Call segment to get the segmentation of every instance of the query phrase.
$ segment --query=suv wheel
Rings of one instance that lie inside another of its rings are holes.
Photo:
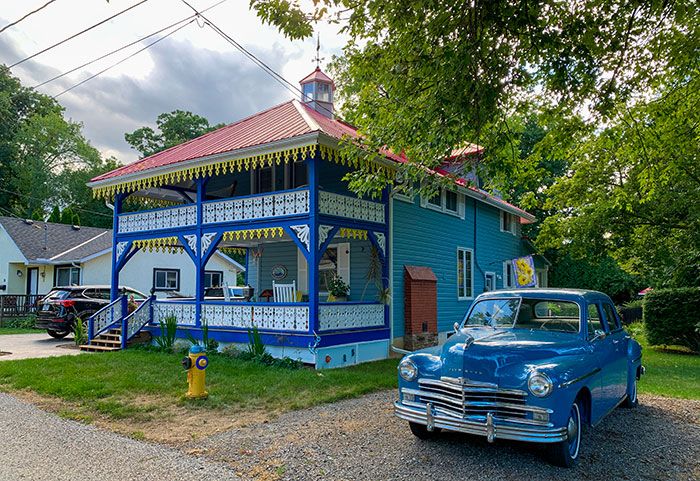
[[[57,339],[62,339],[66,337],[69,333],[69,331],[60,331],[48,330],[47,328],[47,332],[50,337]]]

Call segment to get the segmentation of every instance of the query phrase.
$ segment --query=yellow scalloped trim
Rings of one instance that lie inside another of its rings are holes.
[[[364,240],[368,240],[368,235],[366,230],[357,229],[349,228],[340,228],[337,235],[340,237],[355,239]]]
[[[270,228],[251,229],[247,230],[229,231],[223,233],[223,240],[228,241],[249,240],[282,237],[284,234],[284,229],[281,227],[268,227]]]
[[[180,253],[185,249],[179,244],[179,237],[173,236],[171,237],[157,238],[153,239],[139,240],[133,242],[133,246],[148,252],[161,252],[173,254]]]
[[[204,165],[197,165],[176,171],[147,178],[101,187],[93,187],[93,198],[112,199],[117,193],[129,193],[168,184],[172,184],[207,176],[220,175],[247,170],[290,162],[300,157],[302,161],[313,156],[319,151],[321,159],[350,167],[358,168],[362,165],[358,159],[349,160],[340,150],[324,145],[311,144],[304,146],[242,158],[225,160],[215,163]],[[394,170],[388,167],[372,161],[364,161],[362,166],[372,172],[382,172],[390,178],[393,174]],[[180,205],[176,203],[170,204],[165,201],[154,201],[161,202],[163,206]]]

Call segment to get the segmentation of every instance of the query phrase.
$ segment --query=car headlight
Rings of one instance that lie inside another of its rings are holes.
[[[404,380],[409,381],[413,381],[417,378],[418,374],[418,369],[414,362],[409,359],[405,359],[400,362],[398,368],[399,374]]]
[[[532,394],[538,397],[546,397],[552,392],[553,388],[553,384],[550,378],[546,374],[538,372],[534,372],[536,373],[531,374],[528,380],[528,388]]]

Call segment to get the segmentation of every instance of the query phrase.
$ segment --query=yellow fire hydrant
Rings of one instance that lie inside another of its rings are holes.
[[[208,365],[208,358],[203,347],[198,345],[195,345],[190,348],[188,357],[185,357],[182,362],[183,367],[187,370],[188,389],[186,397],[196,399],[203,399],[208,397],[208,393],[205,388],[205,372]]]

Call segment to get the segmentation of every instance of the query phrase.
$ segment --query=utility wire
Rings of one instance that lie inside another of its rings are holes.
[[[57,0],[49,0],[48,2],[34,10],[29,12],[19,19],[4,26],[0,29],[0,33],[4,32],[7,29],[13,26],[18,24],[33,14],[38,12],[46,7],[52,3]]]
[[[295,95],[301,94],[303,97],[303,93],[298,87],[291,83],[264,62],[257,57],[229,35],[227,34],[212,21],[196,9],[189,3],[185,0],[181,1],[195,12],[199,16],[218,34],[236,48],[257,65],[273,77],[280,84]],[[332,112],[319,104],[319,106],[330,113]]]
[[[72,73],[94,63],[139,43],[180,24],[197,17],[195,15],[191,15],[158,30],[135,41],[129,43],[107,53],[91,60],[83,64],[40,83],[33,87],[35,89],[47,84]],[[203,12],[211,9],[223,3],[228,0],[221,0],[218,2],[203,10]]]
[[[187,26],[196,21],[196,18],[192,18],[191,20],[143,47],[124,58],[116,62],[92,75],[57,94],[53,96],[54,99],[70,91],[104,73],[128,60],[161,41],[177,32]]]
[[[29,199],[44,202],[46,199],[41,199],[30,195],[17,192],[6,189],[0,187],[0,191],[10,194]],[[76,207],[72,207],[68,206],[73,210],[91,214],[98,215],[106,217],[112,217],[112,215],[90,210]],[[20,218],[7,209],[0,206],[0,210],[1,209],[5,211],[18,218]]]
[[[75,34],[37,52],[9,66],[10,69],[25,62],[72,39],[97,27],[115,18],[148,1],[149,0],[142,0],[137,3],[109,17],[104,19],[97,23]]]

